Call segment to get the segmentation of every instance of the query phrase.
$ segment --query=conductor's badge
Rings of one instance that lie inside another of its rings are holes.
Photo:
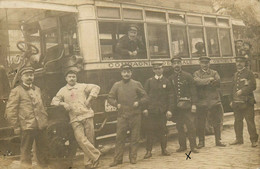
[[[166,84],[163,84],[163,88],[166,88]]]

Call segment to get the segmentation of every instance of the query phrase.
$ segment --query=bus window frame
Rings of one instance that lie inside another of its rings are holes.
[[[234,50],[234,44],[232,41],[233,37],[232,32],[232,27],[231,20],[230,16],[226,16],[210,14],[195,12],[191,12],[178,10],[166,9],[162,9],[154,7],[140,6],[129,4],[122,4],[110,5],[114,3],[107,2],[105,3],[100,3],[99,5],[95,5],[97,15],[97,7],[111,7],[115,8],[116,7],[120,8],[120,19],[106,18],[100,18],[96,15],[97,26],[98,30],[98,38],[99,36],[99,22],[101,21],[125,23],[134,23],[143,24],[145,40],[146,50],[146,55],[147,55],[146,59],[130,59],[108,60],[103,60],[101,53],[101,48],[100,39],[98,44],[99,46],[99,55],[100,53],[99,59],[101,63],[108,62],[114,62],[141,61],[166,60],[170,60],[173,56],[171,42],[172,39],[171,34],[171,25],[181,26],[179,25],[185,26],[187,38],[188,47],[188,51],[189,57],[182,59],[191,60],[198,60],[198,57],[192,57],[192,50],[190,46],[189,29],[191,27],[198,27],[202,28],[203,32],[203,37],[205,49],[205,56],[209,56],[208,45],[207,41],[206,28],[211,27],[217,29],[218,46],[219,52],[219,57],[210,57],[213,59],[220,59],[224,58],[226,59],[230,58],[234,58],[235,55]],[[167,29],[168,42],[169,54],[170,58],[152,58],[149,49],[149,41],[147,29],[147,24],[159,24],[166,25]],[[229,33],[231,42],[231,47],[232,55],[223,57],[221,45],[219,35],[219,28],[224,28],[229,29]],[[143,16],[143,20],[127,19],[123,19],[123,10],[126,9],[142,10]],[[146,15],[146,11],[153,12],[160,12],[165,14],[165,21],[154,21],[147,19]],[[183,14],[185,17],[185,23],[172,23],[169,18],[169,14]],[[201,24],[187,23],[188,16],[196,16],[201,18]],[[216,26],[211,25],[211,26],[205,24],[205,17],[212,18],[216,19]],[[228,20],[230,26],[219,26],[218,22],[218,18]],[[104,4],[109,4],[108,6]]]

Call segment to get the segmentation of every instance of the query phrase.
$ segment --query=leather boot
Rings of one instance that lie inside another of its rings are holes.
[[[220,141],[221,135],[220,127],[214,127],[215,140],[216,146],[225,147],[226,145]]]
[[[148,158],[152,157],[152,155],[151,151],[147,151],[144,157],[144,159],[148,159]]]

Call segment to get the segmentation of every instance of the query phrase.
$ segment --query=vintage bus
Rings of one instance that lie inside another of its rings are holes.
[[[64,114],[64,109],[51,107],[50,102],[60,88],[66,85],[63,72],[72,68],[79,70],[78,77],[79,82],[93,83],[101,87],[100,95],[94,103],[95,117],[96,139],[98,140],[115,135],[117,110],[106,102],[107,95],[113,84],[120,79],[119,67],[123,64],[131,64],[133,68],[133,79],[143,82],[152,76],[151,61],[159,60],[163,61],[165,69],[165,77],[172,73],[170,59],[180,55],[183,59],[183,69],[191,73],[199,68],[199,56],[209,56],[212,63],[211,67],[219,72],[221,79],[221,91],[222,99],[225,110],[229,111],[228,100],[229,90],[231,79],[235,71],[234,56],[235,58],[232,27],[232,20],[230,16],[221,16],[209,11],[199,11],[200,6],[196,4],[196,12],[189,10],[188,2],[192,5],[192,1],[185,1],[184,5],[185,9],[181,9],[183,4],[169,6],[161,5],[164,1],[159,1],[153,5],[130,1],[126,2],[120,1],[77,0],[72,2],[46,1],[35,0],[31,1],[0,1],[0,28],[1,46],[0,63],[4,65],[9,72],[10,83],[14,86],[17,82],[15,78],[20,65],[25,62],[32,65],[36,70],[35,84],[42,89],[45,105],[53,123],[56,124],[63,118],[57,114]],[[132,23],[139,26],[138,39],[144,43],[145,51],[140,58],[128,59],[117,58],[115,46],[119,39],[127,33],[128,28]],[[203,8],[208,5],[206,0],[201,0]],[[197,44],[201,45],[201,51],[198,55]],[[175,1],[165,1],[171,4]]]

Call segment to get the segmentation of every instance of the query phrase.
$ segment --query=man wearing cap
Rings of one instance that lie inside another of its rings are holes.
[[[167,144],[167,136],[168,132],[166,127],[167,119],[171,118],[172,114],[173,93],[171,87],[169,80],[163,76],[163,63],[158,61],[152,63],[153,71],[155,75],[147,80],[144,87],[149,97],[149,101],[147,105],[147,109],[143,110],[144,118],[144,126],[146,133],[146,153],[143,159],[149,159],[152,155],[152,148],[155,136],[160,139],[162,155],[167,156],[171,154],[166,150]]]
[[[236,59],[236,63],[237,71],[234,76],[233,79],[232,91],[231,96],[231,104],[230,104],[234,111],[235,120],[234,123],[234,127],[236,136],[236,140],[230,144],[232,145],[243,144],[243,119],[245,118],[247,123],[248,131],[250,136],[251,144],[252,142],[252,147],[256,147],[257,146],[258,136],[254,119],[255,114],[254,113],[254,108],[255,100],[254,96],[253,91],[256,90],[256,80],[253,73],[247,69],[245,67],[247,60],[245,57],[241,56],[237,56]]]
[[[100,87],[94,84],[77,83],[77,71],[72,69],[65,71],[65,78],[67,82],[67,85],[61,88],[53,99],[51,104],[55,106],[62,106],[69,112],[70,122],[72,126],[76,140],[84,153],[84,162],[85,168],[93,168],[97,167],[99,163],[99,159],[101,154],[99,150],[94,147],[94,124],[93,122],[94,112],[91,107],[91,101],[97,97],[100,91]]]
[[[132,66],[127,64],[121,66],[121,73],[122,79],[114,84],[109,93],[108,98],[108,103],[118,108],[117,124],[117,128],[116,143],[114,161],[109,166],[112,167],[117,165],[122,164],[123,160],[124,146],[127,135],[127,131],[130,130],[130,145],[129,156],[131,164],[136,164],[137,152],[138,146],[138,142],[140,137],[141,119],[142,111],[142,107],[147,103],[148,99],[147,95],[141,83],[132,79]]]
[[[198,95],[197,107],[198,121],[197,132],[199,139],[198,149],[199,148],[201,148],[205,146],[205,127],[206,119],[208,118],[210,123],[212,124],[214,129],[215,139],[216,146],[220,146],[222,147],[227,146],[221,142],[221,128],[223,116],[223,108],[220,97],[220,93],[219,93],[218,89],[220,86],[220,77],[217,71],[210,69],[210,58],[205,56],[202,57],[200,57],[200,70],[197,70],[194,74],[194,79],[197,89],[197,97]]]
[[[127,35],[125,35],[121,38],[118,41],[115,48],[115,51],[117,55],[118,59],[132,59],[145,58],[145,47],[142,41],[138,39],[137,35],[138,35],[139,28],[137,25],[133,24],[129,26]]]
[[[235,43],[235,50],[236,56],[241,55],[241,51],[243,48],[243,42],[244,44],[243,40],[239,39],[240,40],[236,40]]]
[[[176,125],[178,132],[178,137],[180,148],[175,151],[180,152],[187,150],[186,139],[186,134],[184,129],[184,125],[186,125],[188,133],[188,137],[190,144],[190,148],[192,152],[197,153],[199,152],[196,148],[196,126],[195,128],[196,106],[197,98],[195,86],[194,81],[192,75],[182,70],[182,58],[180,57],[176,57],[171,60],[173,69],[173,73],[169,78],[174,90],[175,102],[173,103],[174,105],[174,112],[176,119]]]
[[[31,67],[24,67],[20,70],[21,80],[21,84],[11,90],[8,101],[6,107],[5,116],[8,121],[14,128],[16,133],[21,135],[21,145],[20,149],[21,153],[21,168],[27,169],[32,167],[31,152],[33,143],[35,140],[36,153],[38,165],[42,168],[47,167],[47,154],[46,128],[48,123],[47,118],[48,115],[44,107],[41,96],[41,91],[37,86],[33,85],[34,77],[34,69]]]

